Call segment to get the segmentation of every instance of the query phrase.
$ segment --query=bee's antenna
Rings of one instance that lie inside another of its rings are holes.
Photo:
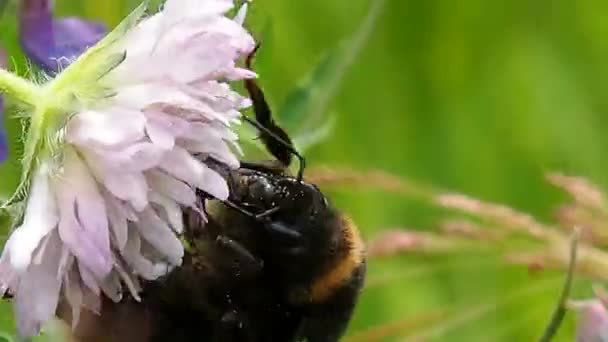
[[[286,167],[290,165],[293,154],[299,159],[299,166],[297,178],[301,182],[305,166],[305,159],[293,146],[292,142],[289,136],[272,118],[272,112],[264,96],[263,92],[254,79],[245,79],[245,86],[249,94],[252,101],[255,114],[255,120],[254,120],[242,114],[243,119],[260,131],[260,137],[265,146],[274,157]],[[246,63],[246,67],[250,70],[253,58],[260,46],[259,42],[252,52],[247,56]]]

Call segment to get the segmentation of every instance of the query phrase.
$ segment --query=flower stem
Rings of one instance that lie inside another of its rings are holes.
[[[35,84],[4,69],[0,69],[0,93],[6,94],[10,98],[34,107],[38,99],[39,87]]]
[[[562,323],[566,313],[566,303],[570,295],[571,288],[577,261],[577,250],[579,234],[577,230],[575,230],[571,239],[568,270],[563,288],[556,308],[542,336],[538,341],[541,342],[548,342],[553,339]]]

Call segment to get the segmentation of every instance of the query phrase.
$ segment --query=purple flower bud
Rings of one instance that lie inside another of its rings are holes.
[[[105,28],[102,24],[71,17],[59,19],[53,19],[51,0],[23,0],[20,9],[20,41],[23,49],[27,56],[37,65],[48,72],[56,72],[66,67],[89,47],[95,44],[105,33]]]
[[[2,97],[0,95],[0,163],[6,160],[8,153],[7,141],[4,129],[3,122],[4,121],[3,114],[4,109]],[[4,51],[0,49],[0,68],[6,67],[7,63],[7,57]]]

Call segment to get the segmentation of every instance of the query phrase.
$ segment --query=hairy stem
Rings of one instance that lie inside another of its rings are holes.
[[[39,97],[39,87],[35,84],[4,69],[0,69],[0,92],[12,99],[28,105],[33,106],[36,104]]]

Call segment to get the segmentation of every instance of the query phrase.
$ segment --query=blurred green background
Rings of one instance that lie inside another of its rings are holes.
[[[544,181],[543,173],[554,170],[588,177],[603,188],[608,187],[608,161],[602,153],[608,148],[608,97],[605,93],[608,83],[608,3],[597,1],[498,1],[464,0],[457,1],[375,0],[255,0],[247,24],[265,44],[256,63],[261,83],[274,108],[284,108],[290,93],[324,57],[334,63],[331,83],[317,94],[321,103],[316,108],[335,116],[335,126],[326,140],[306,151],[310,167],[323,165],[346,167],[358,170],[381,169],[426,184],[462,192],[490,201],[503,202],[547,220],[562,196]],[[495,260],[464,252],[460,255],[443,258],[396,257],[389,260],[371,261],[368,284],[348,334],[352,336],[376,326],[394,324],[405,327],[439,310],[448,310],[438,323],[398,330],[380,341],[412,341],[418,337],[441,341],[532,341],[539,337],[554,307],[564,275],[555,271],[531,276],[523,266],[496,266]],[[430,228],[438,220],[438,211],[419,200],[382,192],[333,188],[329,190],[337,206],[352,215],[366,237],[373,237],[380,229],[394,227]],[[138,1],[131,0],[55,0],[58,15],[78,15],[115,25]],[[17,45],[13,2],[0,21],[0,39],[22,72],[25,64]],[[0,169],[0,183],[4,190],[15,184],[15,169],[7,164]],[[556,340],[573,342],[574,318],[571,313]],[[575,296],[589,295],[587,284],[579,282]],[[0,324],[10,332],[12,322],[3,314]],[[13,122],[7,124],[12,131],[19,127]]]

